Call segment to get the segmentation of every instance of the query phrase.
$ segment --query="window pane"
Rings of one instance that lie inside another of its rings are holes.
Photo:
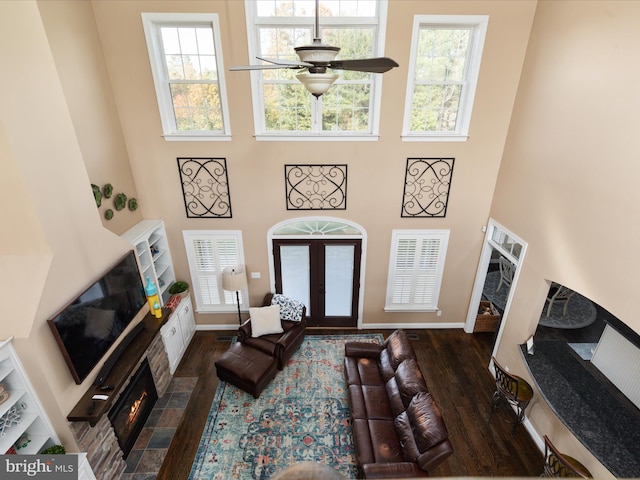
[[[285,131],[302,130],[307,131],[311,129],[311,109],[307,99],[308,94],[302,85],[298,84],[266,84],[264,87],[265,103],[265,126],[267,130],[274,131]]]
[[[222,115],[220,107],[220,100],[218,84],[171,84],[171,92],[176,121],[176,126],[179,131],[191,131],[218,130],[222,129]]]
[[[352,304],[353,284],[354,246],[350,245],[332,246],[328,244],[325,248],[325,314],[329,316],[350,316]]]
[[[370,85],[365,85],[350,84],[348,85],[334,85],[323,97],[323,130],[336,131],[368,131],[369,105],[369,97]]]
[[[416,62],[416,81],[462,81],[469,43],[470,29],[421,29],[419,37],[419,43]]]
[[[289,297],[297,299],[306,305],[307,311],[307,315],[311,315],[310,304],[310,269],[309,248],[307,245],[283,246],[280,248],[282,276],[282,293]]]
[[[450,132],[455,131],[461,91],[461,85],[430,85],[426,86],[415,86],[411,116],[411,131],[427,131]]]

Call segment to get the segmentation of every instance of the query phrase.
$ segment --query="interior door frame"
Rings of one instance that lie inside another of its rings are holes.
[[[321,235],[331,239],[361,239],[361,252],[359,278],[360,278],[358,294],[357,317],[357,329],[362,329],[362,316],[364,304],[365,275],[366,267],[367,237],[365,229],[357,223],[342,218],[318,216],[300,217],[284,220],[272,226],[269,230],[266,238],[269,262],[270,287],[272,292],[275,292],[275,261],[273,247],[273,239],[302,239],[300,240],[319,239]],[[357,232],[352,234],[343,234],[330,231],[322,232],[302,232],[294,234],[278,234],[277,232],[290,225],[306,223],[311,225],[315,222],[321,224],[332,222],[346,226]]]
[[[478,310],[478,306],[482,297],[483,288],[485,283],[492,252],[495,248],[515,265],[515,273],[509,290],[503,315],[503,319],[500,323],[493,349],[492,355],[496,355],[499,347],[508,316],[521,269],[525,256],[527,248],[527,243],[509,230],[491,218],[490,217],[486,231],[477,271],[464,329],[465,333],[472,333],[475,325]],[[520,253],[516,258],[509,252],[505,250],[493,240],[493,234],[497,231],[503,232],[522,246]]]

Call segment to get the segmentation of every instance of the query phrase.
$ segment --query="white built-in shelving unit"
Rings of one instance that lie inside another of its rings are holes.
[[[143,220],[122,235],[125,240],[132,244],[136,252],[143,281],[146,287],[148,277],[156,285],[162,305],[166,304],[170,296],[168,289],[175,281],[175,275],[163,220]]]
[[[51,423],[30,381],[12,344],[12,338],[0,342],[0,383],[9,394],[4,396],[5,400],[0,404],[0,454],[4,454],[14,447],[17,454],[39,454],[43,449],[55,444],[59,444],[59,440]]]

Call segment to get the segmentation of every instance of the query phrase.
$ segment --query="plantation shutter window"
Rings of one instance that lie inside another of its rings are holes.
[[[438,309],[438,300],[449,234],[449,230],[435,231],[393,231],[392,244],[385,311],[433,311]]]
[[[242,240],[240,232],[230,231],[184,231],[183,233],[196,305],[196,311],[201,312],[228,312],[237,310],[237,304],[235,292],[225,291],[222,287],[222,271],[227,267],[233,267],[244,264],[244,259],[242,253]],[[246,301],[247,291],[240,291],[240,307],[247,309]]]

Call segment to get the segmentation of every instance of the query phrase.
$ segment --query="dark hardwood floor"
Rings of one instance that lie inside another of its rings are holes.
[[[539,476],[542,470],[542,455],[523,426],[519,426],[512,436],[509,412],[499,410],[488,424],[490,401],[495,386],[493,378],[487,368],[494,339],[494,333],[467,334],[457,330],[409,330],[426,381],[443,414],[455,453],[429,474],[434,477],[465,476],[505,476],[516,477]],[[175,374],[184,377],[199,377],[193,393],[157,477],[158,480],[180,480],[188,478],[218,382],[213,361],[229,347],[231,338],[236,332],[197,332]],[[308,334],[381,333],[387,338],[389,330],[309,329]]]

